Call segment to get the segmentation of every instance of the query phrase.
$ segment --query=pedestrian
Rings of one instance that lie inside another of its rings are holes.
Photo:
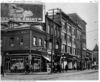
[[[29,73],[29,65],[27,63],[25,66],[25,73]]]
[[[58,64],[58,71],[61,72],[61,67],[59,63]]]
[[[66,73],[68,69],[68,67],[67,63],[65,67]]]
[[[4,78],[4,69],[2,65],[1,68],[1,74]]]

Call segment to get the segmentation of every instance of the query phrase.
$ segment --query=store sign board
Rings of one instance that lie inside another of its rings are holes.
[[[44,15],[43,17],[44,14],[44,5],[42,4],[28,4],[24,3],[26,4],[20,3],[1,3],[1,21],[6,21],[13,20],[19,22],[42,22],[43,20]]]

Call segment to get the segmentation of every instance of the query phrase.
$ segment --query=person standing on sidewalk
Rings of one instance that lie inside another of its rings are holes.
[[[4,78],[4,68],[5,67],[1,66],[1,74]]]
[[[68,69],[68,67],[67,63],[65,67],[66,73]]]

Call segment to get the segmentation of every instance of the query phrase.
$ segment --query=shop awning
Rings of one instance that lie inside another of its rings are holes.
[[[51,58],[47,56],[43,56],[44,58],[50,62],[51,60]]]

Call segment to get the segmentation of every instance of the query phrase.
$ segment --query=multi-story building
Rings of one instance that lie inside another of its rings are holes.
[[[82,65],[81,63],[82,66],[81,66],[83,69],[86,68],[86,62],[85,61],[87,48],[86,50],[86,22],[80,17],[75,13],[71,13],[73,14],[69,14],[69,16],[75,24],[77,24],[78,29],[77,30],[77,42],[76,40],[77,45],[76,43],[77,47],[78,51],[77,49],[78,53],[76,54],[81,54],[82,62],[81,61]],[[79,35],[79,39],[78,37]]]
[[[54,21],[54,18],[50,18],[49,15],[49,13],[47,13],[46,16],[45,20],[46,18],[45,22],[46,20],[46,27],[47,41],[47,52],[50,59],[51,57],[51,64],[52,66],[50,67],[54,66],[55,63],[60,63],[60,59],[61,55],[60,56],[61,52],[61,40],[60,36],[61,38],[60,32],[61,34],[61,25]],[[53,71],[52,69],[51,71]]]
[[[27,24],[29,23],[25,24],[21,25],[22,26],[14,27],[14,23],[15,24],[17,24],[13,22],[13,25],[13,26],[8,28],[9,29],[1,29],[1,37],[2,43],[3,49],[2,47],[3,55],[5,55],[5,68],[6,70],[10,70],[14,71],[14,68],[15,70],[17,66],[17,69],[21,69],[24,70],[24,66],[26,63],[30,63],[31,65],[32,71],[46,71],[46,63],[45,63],[46,61],[44,57],[46,57],[47,53],[46,52],[46,35],[44,30],[43,29],[43,24]],[[9,23],[9,27],[12,24],[12,23]]]
[[[74,67],[77,68],[81,68],[82,62],[84,62],[83,59],[83,55],[87,55],[85,54],[87,53],[83,54],[83,48],[85,52],[86,46],[86,25],[85,21],[82,20],[78,15],[74,13],[75,14],[70,14],[68,15],[65,13],[60,9],[52,9],[52,10],[47,13],[51,13],[50,14],[49,17],[50,18],[52,19],[53,17],[54,22],[56,22],[61,25],[60,37],[61,41],[60,45],[61,49],[60,56],[61,54],[61,59],[63,59],[63,63],[62,63],[64,70],[65,68],[65,67],[67,64],[69,69],[73,69]],[[83,41],[82,39],[84,39],[84,43]],[[52,13],[49,12],[54,12]]]
[[[93,63],[92,61],[93,66],[95,66],[98,70],[99,66],[99,61],[98,63],[99,59],[99,49],[97,44],[96,44],[93,50],[92,59]]]
[[[92,59],[93,51],[88,49],[87,48],[87,53],[85,58],[86,64],[86,69],[91,69],[92,67],[93,60]]]
[[[21,69],[23,72],[25,68],[25,64],[29,64],[32,71],[46,71],[47,69],[47,63],[51,63],[51,68],[53,65],[53,64],[57,63],[61,64],[62,68],[65,69],[66,65],[68,65],[68,69],[79,68],[83,67],[84,63],[85,52],[86,46],[86,23],[76,14],[70,14],[68,15],[65,13],[60,9],[51,9],[50,12],[47,13],[45,17],[45,23],[35,22],[28,22],[22,21],[18,22],[14,21],[2,22],[1,25],[1,31],[2,53],[4,57],[4,61],[5,69],[9,71],[12,70],[12,71],[20,69]]]

